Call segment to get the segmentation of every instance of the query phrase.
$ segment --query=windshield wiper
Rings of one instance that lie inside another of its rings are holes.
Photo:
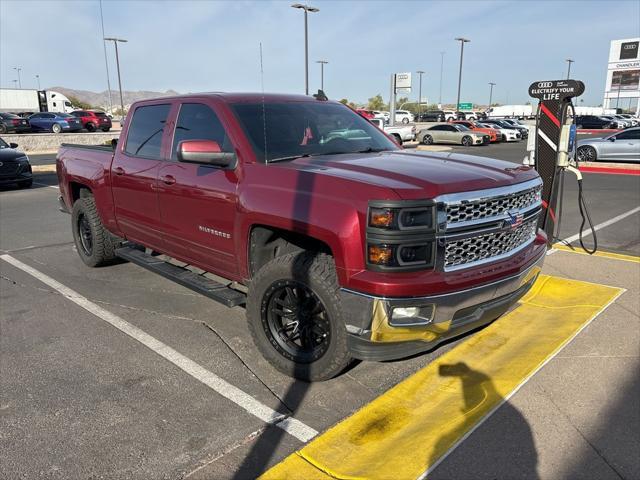
[[[368,149],[361,150],[354,153],[376,153],[384,151],[386,151],[386,149],[375,149],[371,147],[366,148]]]
[[[282,161],[292,161],[301,158],[306,158],[312,156],[309,154],[303,154],[301,155],[297,155],[282,157],[277,158],[273,159],[267,159],[266,162],[267,164],[270,163]]]

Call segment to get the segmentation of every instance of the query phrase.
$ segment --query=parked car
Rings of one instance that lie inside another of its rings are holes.
[[[581,115],[575,117],[575,123],[578,129],[609,129],[616,128],[612,119],[606,119],[601,116],[589,115]]]
[[[86,110],[79,110],[70,113],[81,121],[83,127],[89,132],[93,132],[99,129],[107,133],[112,127],[112,122],[106,113],[100,111]]]
[[[631,127],[620,132],[611,134],[604,137],[579,140],[577,144],[577,157],[578,161],[585,161],[594,162],[599,160],[608,161],[640,162],[640,127]]]
[[[414,117],[412,113],[408,111],[404,110],[396,110],[395,115],[395,122],[399,122],[404,124],[408,124],[409,123],[414,122]]]
[[[505,119],[502,120],[498,119],[487,119],[482,121],[482,123],[490,126],[495,126],[503,129],[516,130],[519,134],[518,139],[524,138],[528,138],[528,127],[521,125],[515,125],[511,123]]]
[[[364,109],[356,109],[355,111],[363,117],[367,119],[371,119],[375,118],[375,115],[373,111],[372,110]]]
[[[463,125],[452,123],[445,123],[432,126],[422,130],[418,133],[417,138],[420,143],[427,145],[435,143],[441,143],[460,144],[466,146],[490,144],[490,137],[487,133],[475,132]]]
[[[9,132],[21,133],[30,131],[29,121],[14,114],[8,113],[0,113],[0,133],[11,133]]]
[[[488,124],[486,120],[477,124],[478,126],[486,128],[490,128],[496,130],[500,136],[502,142],[516,142],[520,141],[522,137],[520,133],[517,129],[513,128],[504,128],[498,124],[489,123]]]
[[[464,120],[468,120],[472,121],[481,120],[487,116],[482,112],[476,111],[460,111],[462,112],[457,112],[459,117],[461,113],[463,116],[464,114]]]
[[[374,111],[376,110],[372,111],[374,115],[374,118],[378,118],[383,120],[384,123],[388,123],[390,118],[390,113],[387,111]]]
[[[431,110],[422,112],[418,121],[425,122],[442,122],[446,121],[445,112],[441,110]]]
[[[529,127],[523,124],[517,119],[503,119],[498,121],[503,123],[503,125],[508,124],[506,125],[511,125],[517,129],[521,134],[522,138],[524,139],[528,138],[529,131]]]
[[[49,131],[55,133],[80,131],[83,127],[81,121],[77,118],[67,113],[40,112],[29,117],[29,121],[32,131]]]
[[[448,122],[452,121],[457,120],[459,119],[457,113],[454,111],[449,110],[445,110],[444,112],[443,110],[444,116],[444,120]]]
[[[630,121],[632,126],[637,126],[640,124],[640,120],[632,115],[628,114],[619,114],[618,116],[624,118],[622,119],[628,120]]]
[[[497,130],[492,128],[479,126],[481,125],[467,120],[457,120],[451,123],[462,125],[473,131],[487,134],[490,138],[490,142],[498,142],[502,141],[502,137],[501,133]]]
[[[406,141],[414,141],[416,134],[416,126],[402,125],[390,126],[384,124],[384,120],[379,118],[375,118],[370,120],[371,124],[372,123],[382,130],[387,134],[393,137],[396,142],[401,145]]]
[[[27,188],[31,187],[33,182],[31,165],[30,165],[28,157],[25,153],[17,151],[18,144],[6,142],[0,137],[0,185],[16,184],[21,188]]]
[[[602,118],[603,119],[611,122],[611,128],[618,129],[622,129],[627,127],[630,126],[630,122],[618,118],[617,119],[615,115],[603,115]]]
[[[425,351],[446,340],[489,324],[516,303],[535,283],[547,252],[547,237],[536,227],[542,208],[539,193],[543,183],[534,168],[464,155],[403,151],[381,131],[343,104],[307,96],[215,93],[136,101],[130,108],[116,148],[63,145],[57,153],[60,207],[71,214],[70,227],[79,259],[90,268],[108,264],[118,256],[228,306],[246,305],[246,316],[255,347],[276,370],[307,381],[327,380],[343,371],[353,358],[383,360],[399,359]],[[224,278],[224,284],[146,253],[144,247]],[[465,203],[464,215],[454,213]],[[128,274],[117,268],[113,275]]]

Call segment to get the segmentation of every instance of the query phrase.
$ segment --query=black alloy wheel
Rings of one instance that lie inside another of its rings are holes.
[[[263,320],[263,327],[271,343],[282,357],[298,362],[310,362],[318,360],[326,353],[331,341],[331,329],[326,308],[316,294],[306,286],[299,282],[291,279],[276,281],[266,293],[263,300],[266,304],[266,314]]]
[[[77,227],[80,241],[80,245],[84,253],[87,257],[91,257],[93,253],[93,236],[89,220],[88,220],[86,215],[83,213],[79,213],[77,221]]]

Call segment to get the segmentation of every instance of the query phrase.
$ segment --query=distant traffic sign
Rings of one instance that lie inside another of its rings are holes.
[[[471,110],[472,108],[472,103],[459,103],[458,106],[458,110]]]

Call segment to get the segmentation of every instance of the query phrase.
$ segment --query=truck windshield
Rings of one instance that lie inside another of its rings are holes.
[[[284,161],[306,156],[334,155],[349,153],[394,150],[399,148],[383,133],[376,127],[344,105],[317,101],[302,102],[264,103],[238,103],[231,106],[251,143],[257,159],[264,162]]]

